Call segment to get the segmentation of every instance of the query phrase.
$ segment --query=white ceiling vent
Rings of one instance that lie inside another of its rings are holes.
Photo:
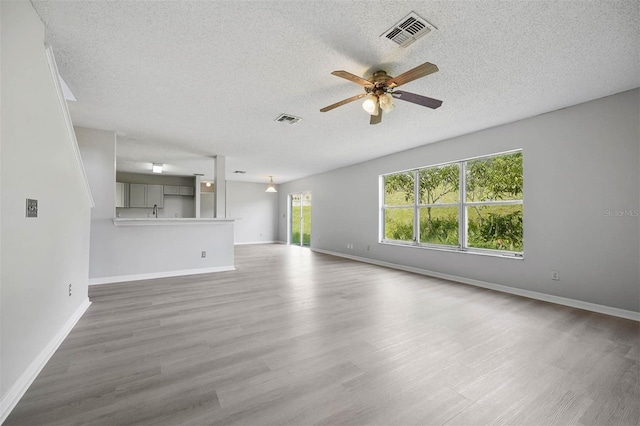
[[[302,118],[291,115],[287,114],[286,114],[282,114],[278,117],[277,117],[275,121],[285,123],[291,124],[292,125],[297,123],[302,120],[300,119]]]
[[[396,43],[401,47],[406,47],[432,30],[437,30],[437,28],[421,17],[414,12],[412,12],[404,18],[380,36],[380,37],[384,37]]]

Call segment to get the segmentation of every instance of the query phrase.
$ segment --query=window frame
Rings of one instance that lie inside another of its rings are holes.
[[[379,177],[380,196],[379,201],[379,243],[383,244],[404,246],[427,249],[432,249],[453,252],[479,254],[524,259],[524,234],[523,238],[523,248],[521,252],[516,251],[468,247],[468,207],[478,206],[521,205],[524,213],[524,190],[521,199],[509,200],[467,201],[467,163],[474,160],[491,158],[524,152],[521,148],[507,151],[415,168],[382,174]],[[458,203],[450,203],[421,204],[420,189],[420,171],[434,168],[447,166],[457,163],[459,171]],[[432,207],[458,207],[458,245],[439,244],[420,241],[420,209]],[[414,184],[413,205],[409,204],[398,206],[385,205],[385,197],[386,193],[385,182],[386,177],[404,173],[413,173]],[[385,238],[386,210],[397,208],[413,208],[413,237],[412,241],[397,240]]]

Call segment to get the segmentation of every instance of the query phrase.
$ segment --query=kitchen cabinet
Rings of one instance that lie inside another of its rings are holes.
[[[163,208],[164,195],[163,192],[163,185],[147,185],[147,192],[146,207],[154,207],[155,204],[159,208]]]
[[[181,187],[180,186],[170,185],[164,185],[164,195],[180,195],[180,191]]]
[[[115,207],[129,207],[129,184],[121,182],[116,182]]]
[[[130,195],[129,206],[132,208],[147,207],[146,200],[147,189],[147,185],[143,184],[135,184],[131,183],[130,186],[130,192],[129,190]]]
[[[190,196],[194,196],[194,187],[185,186],[169,185],[164,185],[164,192],[163,190],[164,195],[171,195]]]
[[[194,194],[194,187],[181,186],[180,185],[179,190],[180,195],[187,196],[193,196]]]
[[[156,185],[134,184],[133,183],[129,185],[129,207],[136,208],[154,207],[155,204],[159,208],[163,208],[164,195],[163,193],[163,185]]]

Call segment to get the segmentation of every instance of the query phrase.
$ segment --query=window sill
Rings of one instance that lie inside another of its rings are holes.
[[[381,240],[378,244],[393,246],[427,250],[433,250],[443,252],[484,256],[516,260],[524,260],[524,254],[518,255],[513,254],[510,252],[506,253],[482,251],[468,250],[460,250],[456,248],[437,247],[435,246],[418,245],[413,243],[406,243],[389,241]]]

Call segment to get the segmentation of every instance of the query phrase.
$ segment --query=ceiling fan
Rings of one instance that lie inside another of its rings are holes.
[[[435,109],[441,106],[442,101],[413,93],[395,90],[396,87],[438,71],[438,67],[431,63],[427,62],[395,77],[389,76],[386,72],[381,70],[376,72],[369,78],[365,79],[343,70],[334,71],[330,74],[352,81],[364,87],[365,92],[354,96],[320,109],[321,112],[325,112],[359,99],[366,97],[362,107],[371,115],[370,124],[377,124],[381,122],[383,111],[388,112],[394,108],[393,98]]]

